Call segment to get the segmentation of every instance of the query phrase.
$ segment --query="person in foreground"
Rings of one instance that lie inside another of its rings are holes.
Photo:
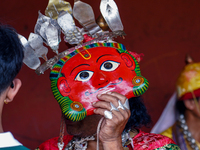
[[[21,43],[15,30],[12,28],[1,24],[0,27],[0,75],[1,73],[0,80],[0,149],[8,149],[29,150],[25,147],[14,138],[11,132],[5,132],[3,131],[2,122],[2,116],[3,106],[6,104],[11,103],[21,86],[21,82],[19,79],[15,78],[18,73],[20,70],[22,65],[23,55],[23,49]]]
[[[45,15],[39,12],[38,18],[34,30],[35,33],[30,34],[28,40],[24,39],[24,47],[28,52],[32,49],[37,53],[35,59],[47,55],[43,43],[50,47],[57,55],[49,59],[43,64],[33,61],[37,67],[31,67],[32,62],[28,61],[26,65],[35,70],[38,75],[43,74],[48,68],[52,69],[50,73],[51,87],[54,96],[60,106],[62,113],[60,132],[59,137],[48,140],[40,145],[37,149],[44,150],[115,150],[130,150],[175,149],[179,150],[179,147],[169,138],[161,135],[145,133],[139,129],[143,126],[147,126],[150,122],[150,118],[144,105],[139,97],[148,89],[149,83],[141,74],[138,62],[141,60],[140,55],[126,50],[124,45],[113,41],[116,37],[125,35],[117,6],[114,0],[101,0],[100,5],[101,14],[96,20],[92,8],[89,4],[78,0],[74,1],[74,7],[72,8],[69,2],[61,0],[50,0],[45,11]],[[62,50],[58,48],[61,41],[61,35],[64,35],[64,43],[69,46],[67,50]],[[80,27],[76,27],[74,19],[79,22]],[[67,131],[67,135],[63,136],[65,127]],[[32,60],[32,57],[28,58],[26,60]]]
[[[103,150],[111,150],[109,149],[121,150],[125,149],[130,150],[175,149],[179,150],[179,147],[169,138],[161,135],[145,133],[139,129],[143,126],[150,124],[150,118],[144,105],[139,96],[143,94],[148,89],[148,81],[141,75],[138,62],[133,55],[130,54],[122,44],[117,43],[113,43],[95,43],[85,46],[84,46],[59,60],[54,66],[50,74],[51,84],[52,91],[62,110],[63,121],[61,121],[61,131],[59,137],[48,140],[40,145],[38,149],[43,150],[55,150],[59,149],[72,150],[92,150],[96,149]],[[65,123],[68,135],[63,136],[64,132],[63,127]]]
[[[152,131],[152,132],[157,133],[161,133],[161,134],[169,137],[175,141],[179,146],[182,150],[199,150],[200,148],[200,143],[199,145],[200,139],[200,106],[199,102],[200,92],[200,63],[194,63],[190,56],[187,56],[186,61],[187,64],[179,75],[176,86],[177,86],[177,90],[176,94],[174,94],[166,107],[160,119]],[[160,123],[167,125],[163,127],[160,127]],[[166,119],[168,123],[164,123]]]

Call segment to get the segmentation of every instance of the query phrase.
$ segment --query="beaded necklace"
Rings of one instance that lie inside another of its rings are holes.
[[[179,117],[178,121],[180,125],[181,130],[182,128],[181,132],[183,133],[184,137],[187,141],[190,147],[195,150],[199,150],[198,145],[197,147],[196,141],[192,136],[190,132],[186,123],[185,118],[183,114],[182,113]]]

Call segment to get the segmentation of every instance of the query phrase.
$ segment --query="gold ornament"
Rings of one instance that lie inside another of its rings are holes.
[[[73,110],[77,111],[81,111],[83,109],[83,105],[79,102],[75,101],[72,103],[70,104],[72,105],[70,105]]]
[[[7,100],[5,98],[4,103],[7,104],[8,104]]]
[[[109,29],[109,27],[102,15],[100,15],[97,19],[96,21],[97,23],[103,31],[108,31]]]
[[[48,6],[47,7],[45,11],[45,15],[51,18],[56,19],[57,19],[60,12],[60,11],[65,10],[63,11],[68,11],[71,15],[72,13],[72,9],[70,3],[62,0],[49,0]]]
[[[138,86],[144,83],[144,78],[139,76],[135,76],[132,81],[132,82],[134,86]]]

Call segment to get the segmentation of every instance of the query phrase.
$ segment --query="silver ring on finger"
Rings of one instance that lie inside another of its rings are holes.
[[[114,111],[119,111],[112,103],[111,101],[110,103],[111,107],[110,111],[116,110]]]
[[[118,102],[119,106],[117,107],[118,111],[120,109],[126,110],[125,109],[123,105],[119,99]]]
[[[123,105],[126,109],[130,110],[129,102],[128,98],[126,98],[125,103]]]
[[[104,117],[108,119],[112,119],[112,112],[105,110],[104,113]]]

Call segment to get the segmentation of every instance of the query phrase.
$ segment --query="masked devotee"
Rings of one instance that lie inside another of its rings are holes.
[[[23,55],[23,48],[16,32],[13,28],[7,26],[1,25],[0,26],[0,75],[1,73],[0,80],[0,149],[11,150],[9,149],[25,150],[29,150],[25,147],[14,138],[11,132],[5,132],[3,131],[2,122],[2,116],[3,106],[13,101],[14,98],[21,86],[21,82],[19,79],[15,78],[18,73],[20,70],[22,65]]]
[[[22,42],[26,50],[35,49],[40,56],[44,56],[44,46],[40,43],[41,38],[57,55],[42,64],[35,62],[34,66],[29,60],[25,63],[32,69],[36,68],[36,73],[41,74],[50,67],[51,69],[50,78],[52,91],[56,100],[60,106],[62,113],[62,117],[60,133],[59,137],[48,140],[40,145],[38,149],[43,150],[95,150],[109,150],[113,149],[118,150],[164,149],[179,149],[172,139],[156,134],[152,134],[146,133],[140,130],[141,127],[149,124],[150,118],[143,103],[139,97],[147,90],[149,83],[141,74],[138,62],[141,60],[140,55],[126,50],[124,45],[113,41],[113,37],[124,36],[123,27],[119,16],[118,9],[114,1],[102,0],[100,6],[102,16],[98,20],[98,25],[95,20],[92,8],[86,3],[79,1],[75,1],[73,10],[68,2],[62,1],[59,2],[50,0],[44,15],[40,13],[35,27],[35,34],[31,33],[27,42]],[[58,53],[58,47],[60,40],[60,31],[65,35],[64,39],[67,44],[77,45],[62,52]],[[76,18],[83,27],[82,29],[75,26],[71,13]],[[68,134],[64,136],[64,129],[66,128]]]
[[[108,149],[133,149],[160,149],[164,148],[175,149],[179,149],[171,139],[160,135],[146,133],[141,131],[140,127],[149,123],[150,119],[145,107],[139,98],[130,98],[131,97],[140,95],[146,90],[148,83],[146,79],[141,76],[138,64],[134,57],[130,55],[123,45],[116,43],[95,43],[81,48],[83,50],[74,55],[68,55],[58,61],[53,68],[50,75],[52,89],[55,97],[60,105],[63,115],[68,135],[58,138],[51,139],[41,145],[38,149],[58,149],[58,145],[65,149],[94,149],[98,147],[103,150]],[[98,136],[99,138],[99,145],[98,142]],[[63,135],[62,131],[60,135]]]
[[[178,144],[181,149],[182,150],[199,150],[200,148],[200,111],[199,107],[200,87],[200,63],[196,63],[192,61],[191,57],[187,57],[186,60],[187,65],[186,65],[182,71],[179,76],[176,84],[177,88],[177,91],[172,97],[168,103],[166,107],[159,120],[152,130],[153,133],[160,133],[171,138]]]

